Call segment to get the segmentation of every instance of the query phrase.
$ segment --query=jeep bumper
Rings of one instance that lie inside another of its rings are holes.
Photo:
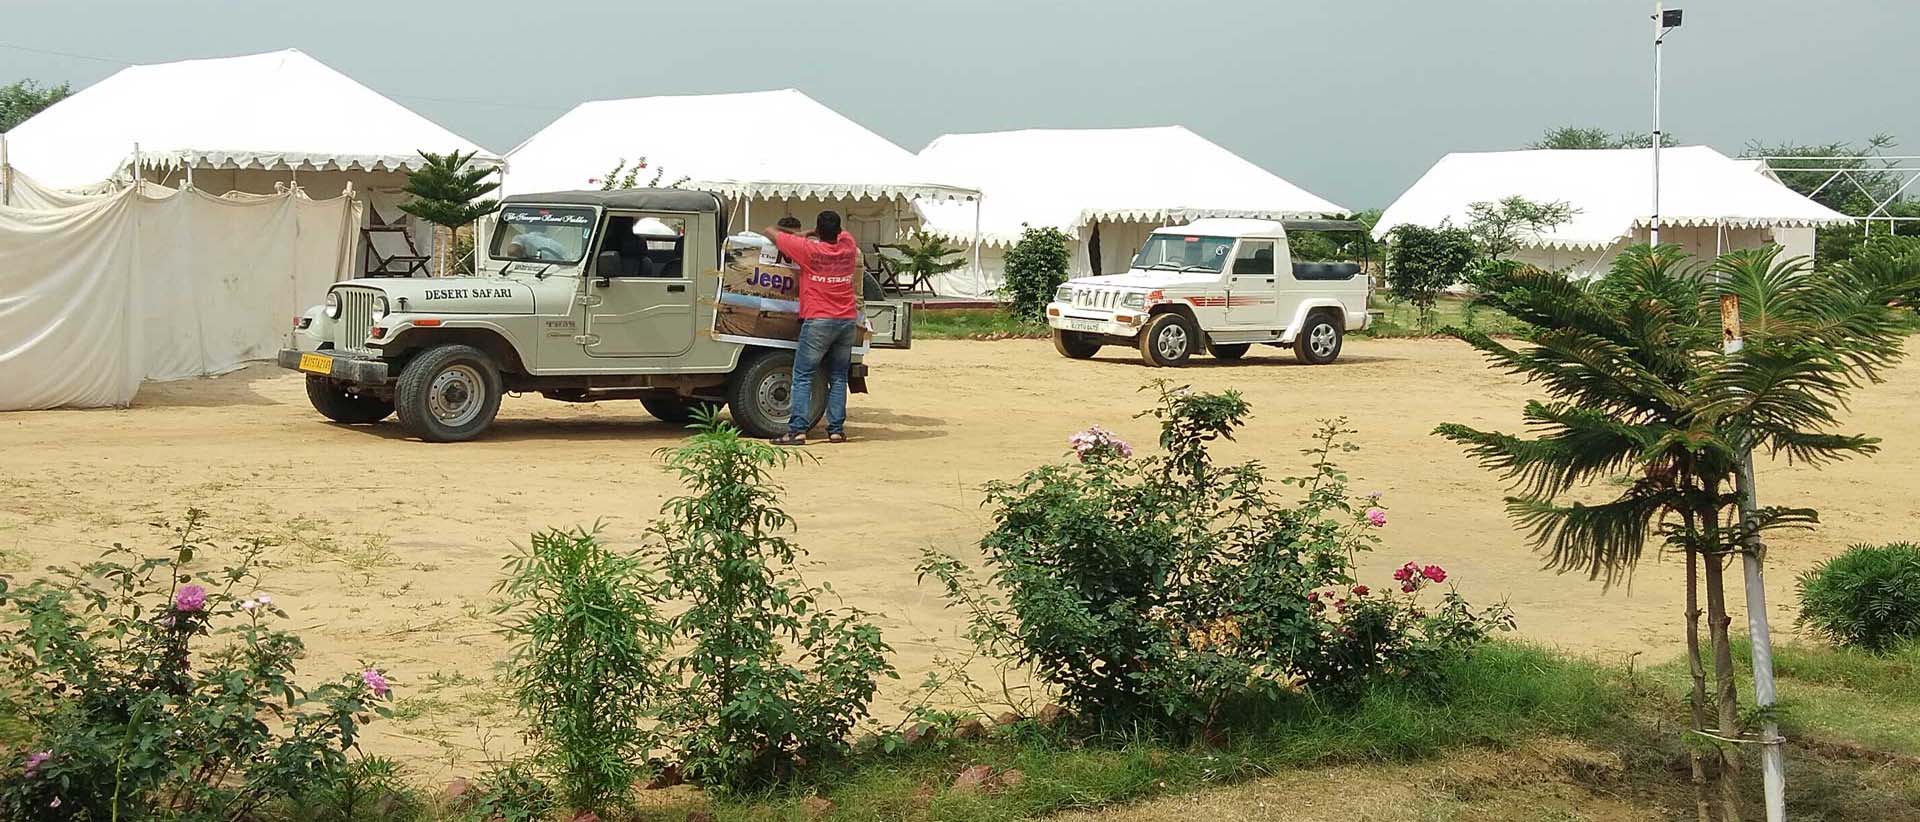
[[[388,363],[381,359],[329,351],[304,351],[289,348],[278,351],[277,362],[281,367],[342,381],[366,385],[385,384],[389,379]]]
[[[1058,303],[1049,305],[1046,318],[1049,326],[1057,330],[1115,337],[1131,338],[1138,335],[1141,323],[1146,319],[1145,315],[1129,312],[1110,312],[1066,307]]]

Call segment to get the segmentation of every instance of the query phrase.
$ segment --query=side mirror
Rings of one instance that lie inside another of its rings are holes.
[[[598,253],[595,258],[594,272],[599,281],[599,285],[604,286],[608,285],[611,278],[617,274],[621,264],[621,256],[618,251],[606,250]]]

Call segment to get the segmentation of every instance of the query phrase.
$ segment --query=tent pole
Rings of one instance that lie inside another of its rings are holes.
[[[975,216],[972,248],[973,268],[975,280],[975,291],[977,295],[985,292],[985,279],[981,264],[981,202],[984,197],[983,193],[975,194]]]
[[[12,175],[9,160],[7,136],[5,132],[0,132],[0,205],[11,206]]]
[[[132,181],[134,188],[138,189],[141,178],[141,169],[142,161],[139,143],[135,142],[133,145]]]

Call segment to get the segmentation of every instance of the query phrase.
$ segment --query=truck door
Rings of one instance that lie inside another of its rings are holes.
[[[1285,324],[1276,311],[1276,241],[1269,239],[1242,239],[1231,262],[1227,278],[1227,325],[1235,330],[1254,330],[1278,328]]]
[[[712,239],[703,235],[705,223],[690,214],[650,213],[610,213],[603,227],[586,288],[585,351],[592,358],[673,357],[689,352],[695,342],[697,251]]]

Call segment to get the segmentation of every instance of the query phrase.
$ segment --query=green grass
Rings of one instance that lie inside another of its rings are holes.
[[[1466,298],[1447,296],[1437,301],[1433,311],[1433,333],[1450,326],[1484,331],[1495,336],[1513,336],[1525,330],[1524,324],[1494,309],[1474,307]],[[1432,336],[1420,329],[1418,309],[1411,304],[1399,302],[1376,296],[1371,306],[1373,310],[1382,312],[1382,316],[1377,316],[1372,327],[1354,335],[1380,338],[1402,338]]]
[[[913,318],[913,336],[924,339],[969,339],[974,340],[1047,337],[1050,333],[1046,323],[1016,318],[997,308],[977,309],[942,309],[917,311]]]

